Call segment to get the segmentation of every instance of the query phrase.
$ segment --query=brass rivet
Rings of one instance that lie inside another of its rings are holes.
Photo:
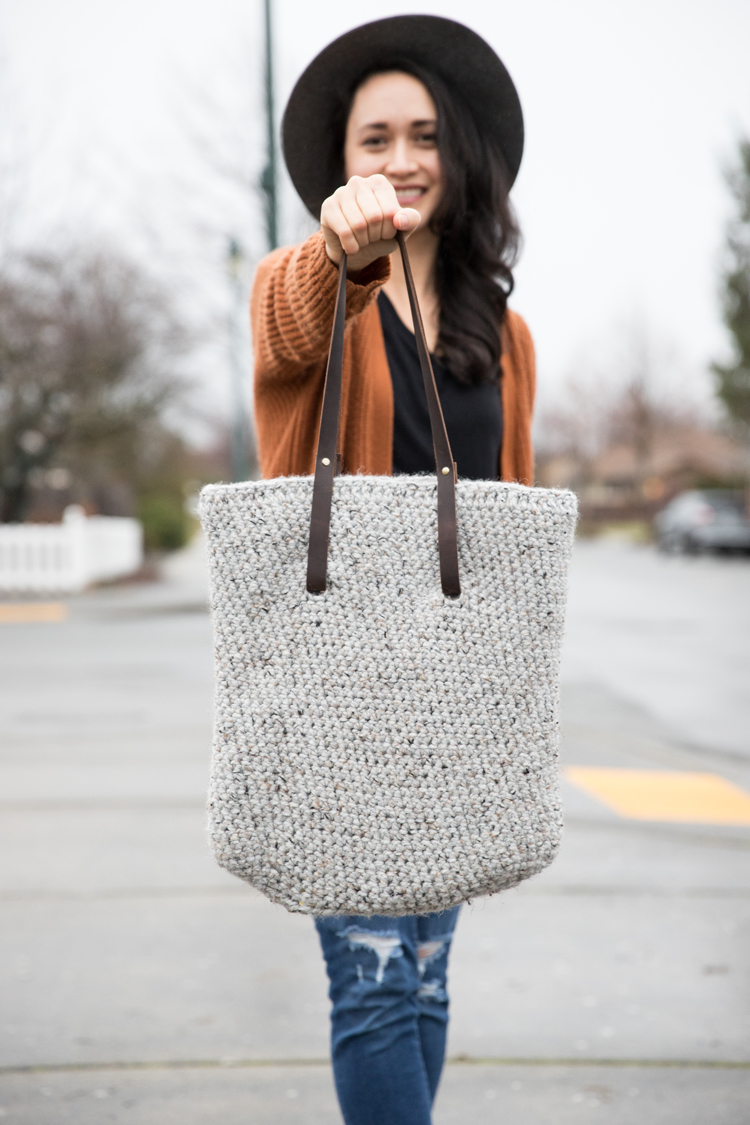
[[[325,457],[323,458],[322,459],[322,463],[325,467],[330,465],[330,459]]]
[[[449,467],[443,467],[441,471],[443,475],[447,475],[450,471]]]

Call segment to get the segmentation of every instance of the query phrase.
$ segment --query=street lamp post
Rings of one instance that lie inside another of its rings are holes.
[[[232,394],[232,415],[230,441],[232,477],[234,481],[247,480],[249,473],[249,449],[250,427],[245,396],[245,374],[243,366],[242,325],[246,312],[241,273],[243,254],[238,239],[229,238],[227,263],[231,297],[228,322],[228,336]],[[264,41],[265,55],[264,78],[264,99],[266,130],[266,162],[260,178],[260,187],[263,198],[266,238],[269,251],[278,246],[277,162],[276,155],[271,7],[271,0],[264,0]]]
[[[228,318],[228,337],[232,400],[232,415],[230,437],[230,448],[232,479],[237,482],[247,480],[249,474],[248,453],[249,431],[245,393],[245,374],[243,360],[241,317],[246,313],[241,273],[243,258],[241,246],[235,238],[229,238],[227,255],[227,272],[230,288],[230,304]]]
[[[266,164],[262,173],[260,184],[264,199],[266,235],[269,250],[276,249],[278,242],[277,169],[275,131],[272,35],[271,10],[271,0],[264,0],[265,40],[264,94],[266,127]]]

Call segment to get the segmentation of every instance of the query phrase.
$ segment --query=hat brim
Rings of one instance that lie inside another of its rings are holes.
[[[395,56],[407,58],[437,74],[449,88],[459,91],[475,120],[481,135],[496,143],[503,155],[509,174],[509,187],[515,179],[521,162],[524,140],[523,116],[517,91],[507,69],[492,48],[481,37],[462,24],[442,17],[416,15],[391,17],[369,23],[349,31],[328,45],[307,67],[293,89],[282,122],[283,153],[292,182],[311,214],[318,219],[323,202],[339,184],[331,182],[332,171],[340,162],[341,154],[332,150],[341,143],[332,124],[341,110],[341,90],[354,90],[359,77],[381,65],[390,65]]]

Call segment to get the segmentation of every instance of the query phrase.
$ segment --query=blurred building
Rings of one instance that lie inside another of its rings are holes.
[[[609,443],[596,455],[590,456],[572,451],[537,457],[536,480],[544,486],[572,488],[579,495],[582,520],[605,521],[622,521],[649,518],[674,496],[686,489],[712,487],[744,487],[750,483],[750,448],[730,434],[694,424],[653,430],[647,443],[622,441]]]

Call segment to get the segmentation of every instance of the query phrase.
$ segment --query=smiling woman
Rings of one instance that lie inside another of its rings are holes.
[[[497,325],[502,320],[513,284],[512,270],[520,235],[508,198],[509,174],[501,149],[479,134],[476,122],[465,105],[437,74],[407,59],[395,60],[398,69],[376,72],[362,80],[351,99],[343,146],[345,180],[382,174],[394,189],[399,206],[419,212],[418,229],[399,228],[410,232],[410,252],[430,351],[437,351],[454,378],[465,384],[496,382],[501,348]],[[410,325],[410,314],[399,258],[393,258],[394,278],[383,287],[403,323]]]
[[[266,478],[312,472],[336,282],[335,266],[343,248],[349,257],[341,426],[342,465],[347,473],[429,472],[435,467],[426,404],[421,386],[403,268],[395,249],[397,230],[409,239],[409,254],[455,460],[460,476],[532,483],[533,470],[530,430],[535,384],[534,350],[527,326],[507,305],[519,235],[507,193],[520,165],[524,126],[516,91],[501,61],[481,38],[461,25],[433,17],[397,17],[361,27],[331,44],[309,65],[290,97],[283,123],[284,153],[293,182],[309,209],[321,219],[321,231],[299,246],[274,252],[258,268],[252,299],[256,417],[261,467]]]
[[[347,123],[344,151],[344,160],[348,177],[356,175],[364,178],[382,172],[393,186],[400,206],[409,207],[419,200],[421,218],[429,222],[440,196],[441,170],[437,138],[437,110],[429,91],[417,78],[401,70],[373,75],[364,81],[355,94]]]
[[[344,473],[417,474],[436,471],[430,418],[413,326],[404,259],[393,253],[404,236],[453,457],[461,478],[533,482],[530,430],[534,391],[534,352],[527,326],[507,305],[519,233],[507,195],[521,160],[523,121],[516,91],[501,61],[480,37],[453,21],[421,16],[381,20],[344,35],[313,61],[292,92],[283,125],[285,156],[293,182],[309,209],[320,218],[320,230],[300,246],[277,250],[260,264],[252,294],[256,414],[261,466],[265,477],[303,475],[313,470],[341,257],[346,254],[346,317],[339,430]],[[428,1125],[444,1059],[448,1018],[447,963],[458,906],[439,913],[416,916],[323,917],[316,922],[331,982],[333,1062],[338,1095],[347,1125]]]

